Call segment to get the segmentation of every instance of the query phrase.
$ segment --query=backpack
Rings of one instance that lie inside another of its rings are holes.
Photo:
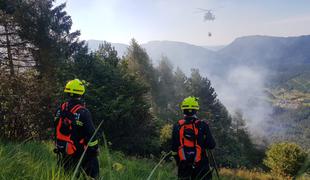
[[[59,121],[58,121],[56,129],[56,146],[59,151],[60,152],[64,154],[70,155],[74,155],[83,143],[84,138],[78,143],[77,144],[76,139],[73,139],[72,134],[73,126],[79,122],[79,114],[77,114],[77,111],[85,107],[81,106],[83,105],[78,104],[73,107],[70,110],[68,107],[68,102],[61,104],[61,109]]]
[[[187,123],[183,118],[181,121],[180,119],[178,123],[179,125],[179,135],[180,145],[178,149],[178,154],[180,161],[185,161],[193,163],[199,163],[201,159],[202,151],[201,147],[198,143],[198,138],[199,130],[198,126],[200,122],[201,121],[197,120],[194,122]]]

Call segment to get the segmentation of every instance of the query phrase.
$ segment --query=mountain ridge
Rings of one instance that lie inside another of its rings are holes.
[[[217,51],[214,51],[207,49],[203,46],[194,45],[186,42],[170,41],[165,40],[161,41],[157,40],[142,44],[141,45],[147,52],[155,65],[156,65],[163,56],[167,57],[175,67],[179,67],[187,74],[189,74],[191,68],[199,68],[203,75],[212,76],[225,76],[232,69],[239,66],[246,66],[256,70],[265,70],[269,72],[266,75],[268,81],[275,86],[284,83],[299,74],[309,72],[310,66],[310,35],[306,35],[290,37],[282,37],[258,35],[251,36],[245,36],[237,38],[231,43]],[[112,43],[121,57],[127,52],[128,45],[119,43]],[[94,49],[95,45],[94,46],[94,40],[88,42],[90,49]],[[104,41],[95,41],[98,44]]]

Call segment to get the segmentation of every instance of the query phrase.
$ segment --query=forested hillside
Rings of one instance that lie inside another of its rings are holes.
[[[103,126],[99,131],[102,136],[101,143],[106,142],[111,150],[123,152],[125,155],[149,158],[154,156],[158,158],[161,154],[170,151],[171,126],[183,117],[180,107],[180,103],[186,96],[197,96],[200,104],[199,118],[208,122],[217,144],[214,154],[220,167],[231,168],[241,167],[267,169],[263,162],[264,155],[268,144],[256,144],[252,139],[242,110],[231,113],[218,95],[211,79],[207,74],[214,72],[221,74],[219,69],[233,68],[232,64],[225,68],[224,62],[212,60],[211,67],[222,67],[209,72],[206,66],[191,66],[192,61],[187,61],[187,72],[177,67],[177,63],[168,56],[161,56],[156,65],[151,59],[151,55],[133,38],[124,55],[120,57],[116,49],[109,43],[105,42],[101,44],[97,50],[91,52],[85,42],[80,39],[80,31],[72,31],[72,20],[65,10],[65,3],[55,7],[52,0],[22,0],[10,1],[0,1],[0,81],[0,137],[2,142],[53,141],[54,123],[54,114],[60,103],[64,102],[67,98],[63,92],[67,81],[76,78],[86,81],[86,92],[84,100],[91,113],[96,127],[103,121]],[[280,120],[270,122],[274,124],[283,120],[282,116],[288,120],[289,127],[300,136],[292,136],[292,140],[299,138],[301,142],[309,137],[309,110],[307,105],[304,109],[287,110],[281,108],[273,115]],[[189,60],[195,55],[217,57],[216,53],[197,46],[195,51],[184,52],[189,49],[189,44],[182,44],[182,50],[175,49],[173,43],[167,43],[164,47],[173,54]],[[299,160],[295,174],[287,174],[291,176],[296,176],[299,169],[306,163],[306,152],[297,146],[303,156]],[[288,129],[286,125],[282,135],[272,135],[278,140]],[[302,135],[297,128],[307,128]],[[305,147],[309,147],[307,143],[298,142]],[[8,150],[1,147],[0,154]],[[217,53],[223,53],[228,50],[225,48]],[[209,59],[199,59],[203,63]],[[310,62],[305,60],[299,62],[306,63]],[[293,118],[287,118],[289,113]],[[290,119],[294,119],[295,125]]]
[[[308,51],[308,45],[310,42],[309,36],[291,37],[286,38],[280,37],[256,36],[240,37],[230,44],[216,51],[211,51],[202,47],[180,42],[162,41],[154,41],[141,45],[149,55],[154,65],[157,66],[160,60],[164,55],[175,67],[179,67],[186,74],[190,74],[190,67],[199,69],[202,75],[207,75],[213,83],[219,97],[229,109],[232,112],[242,110],[248,120],[264,122],[254,126],[259,126],[265,137],[272,136],[274,141],[283,140],[295,140],[304,146],[309,147],[309,143],[302,143],[309,138],[308,116],[310,96],[309,94],[310,84],[310,55]],[[126,53],[126,45],[115,44],[116,49],[122,53]],[[87,41],[90,45],[91,49],[95,49],[99,42],[97,41]],[[281,139],[278,133],[271,130],[278,127],[276,126],[281,126]],[[267,115],[256,118],[252,116],[259,113]],[[239,97],[235,100],[226,100],[231,96]],[[255,108],[249,111],[248,104]],[[290,133],[293,129],[294,133]]]

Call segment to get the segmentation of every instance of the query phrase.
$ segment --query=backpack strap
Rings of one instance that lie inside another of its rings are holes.
[[[78,104],[76,105],[70,109],[70,112],[74,114],[75,113],[80,109],[85,107],[79,104]],[[63,111],[67,110],[68,111],[67,107],[68,109],[68,102],[66,102],[62,104],[61,107],[61,111]]]
[[[186,120],[182,119],[178,121],[179,129],[179,136],[180,146],[182,147],[184,144],[184,127],[185,121]]]
[[[185,120],[183,119],[182,119],[178,121],[178,124],[181,126],[185,124]]]
[[[73,115],[74,114],[79,110],[82,108],[83,108],[83,106],[79,104],[75,105],[70,111]]]
[[[68,105],[68,102],[66,102],[61,105],[61,110],[64,111],[66,107],[67,109]]]
[[[186,120],[182,119],[178,121],[179,129],[179,137],[180,145],[178,149],[178,155],[181,161],[184,160],[186,160],[186,158],[183,146],[184,146],[184,127],[185,121]]]

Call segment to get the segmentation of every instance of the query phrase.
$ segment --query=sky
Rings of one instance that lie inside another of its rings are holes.
[[[144,43],[154,40],[162,40],[179,41],[197,45],[226,45],[230,43],[235,39],[242,36],[253,35],[259,35],[280,36],[284,37],[291,36],[310,35],[310,0],[86,0],[56,0],[56,5],[65,2],[67,5],[66,10],[73,20],[73,30],[80,30],[82,34],[80,39],[87,40],[93,39],[98,40],[104,40],[115,43],[121,43],[128,44],[133,37],[140,43]],[[197,8],[212,9],[216,19],[213,21],[203,21],[204,13]],[[208,36],[209,31],[213,36]]]

